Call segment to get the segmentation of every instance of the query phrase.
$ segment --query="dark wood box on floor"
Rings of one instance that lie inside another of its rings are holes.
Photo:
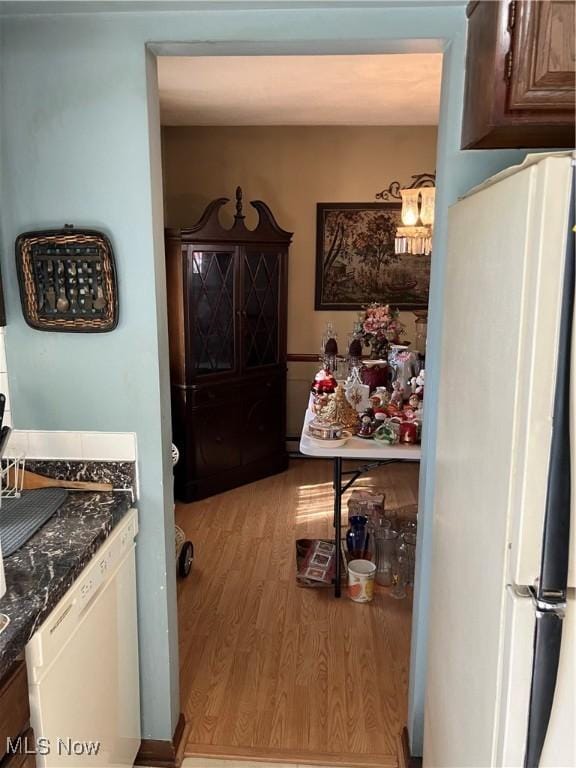
[[[166,246],[173,437],[181,455],[176,471],[176,496],[183,501],[200,499],[283,470],[288,466],[285,444],[286,420],[286,369],[287,261],[291,234],[281,229],[266,205],[260,201],[250,203],[259,213],[259,224],[253,231],[245,228],[242,210],[241,190],[237,190],[237,210],[232,229],[223,229],[217,214],[228,198],[212,201],[194,228],[166,231]]]
[[[574,0],[475,0],[467,6],[468,35],[462,141],[462,149],[527,148],[572,148],[575,140],[575,5]]]

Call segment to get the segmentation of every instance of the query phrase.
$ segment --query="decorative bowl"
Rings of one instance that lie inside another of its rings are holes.
[[[343,425],[336,423],[324,423],[315,419],[308,424],[308,431],[310,436],[322,440],[331,440],[340,439],[343,431]]]
[[[308,429],[308,436],[311,441],[319,447],[328,448],[338,448],[343,446],[353,435],[348,430],[343,430],[340,438],[334,439],[325,439],[319,438],[310,433],[309,428]]]

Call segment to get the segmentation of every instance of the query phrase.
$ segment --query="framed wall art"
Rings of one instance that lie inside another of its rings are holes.
[[[76,229],[71,225],[65,225],[64,229],[27,232],[19,235],[16,241],[16,261],[22,307],[25,321],[35,330],[90,333],[109,332],[116,328],[118,321],[118,294],[115,261],[111,243],[105,234],[94,230]]]
[[[315,310],[357,310],[371,302],[388,303],[403,310],[426,309],[428,304],[431,256],[395,254],[394,243],[396,228],[400,223],[401,203],[390,202],[382,203],[317,203],[317,231]]]

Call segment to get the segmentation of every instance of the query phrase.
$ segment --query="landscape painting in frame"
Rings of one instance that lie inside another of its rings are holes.
[[[315,310],[357,310],[372,302],[386,303],[404,310],[425,309],[428,305],[431,257],[421,255],[395,254],[394,244],[396,228],[400,224],[401,203],[317,203],[316,285]]]

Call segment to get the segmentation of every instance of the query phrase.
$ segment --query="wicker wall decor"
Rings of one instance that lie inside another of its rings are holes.
[[[110,241],[103,233],[92,230],[76,230],[69,224],[62,229],[22,233],[16,240],[16,261],[22,307],[26,322],[35,329],[49,331],[80,332],[105,332],[113,330],[118,322],[118,296],[115,263]]]

